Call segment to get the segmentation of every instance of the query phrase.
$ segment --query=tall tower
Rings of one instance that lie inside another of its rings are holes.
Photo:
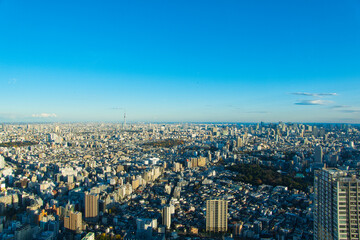
[[[226,232],[228,226],[227,222],[228,208],[228,203],[226,200],[220,199],[217,199],[213,200],[207,200],[206,203],[206,231],[211,232]]]
[[[359,239],[360,221],[359,217],[360,211],[360,204],[358,197],[360,194],[360,180],[355,175],[351,175],[349,172],[336,169],[325,169],[325,168],[315,172],[314,185],[314,204],[314,239],[332,239],[336,240],[355,239]]]
[[[126,112],[124,112],[124,119],[123,128],[126,129]]]
[[[164,208],[162,210],[162,224],[165,225],[167,229],[170,229],[171,225],[171,210],[170,206],[164,206]]]
[[[314,159],[316,163],[322,163],[323,155],[323,151],[321,146],[319,145],[318,144],[315,148],[314,153]]]
[[[97,218],[98,217],[98,213],[99,197],[97,194],[90,194],[86,193],[85,196],[85,218],[88,220],[92,220]]]

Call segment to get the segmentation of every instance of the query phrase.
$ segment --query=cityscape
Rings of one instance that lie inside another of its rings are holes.
[[[1,175],[1,193],[0,198],[1,214],[0,239],[229,239],[358,239],[358,212],[360,189],[358,174],[360,153],[359,148],[360,127],[346,124],[298,124],[294,123],[222,124],[127,124],[90,123],[56,124],[3,124],[0,129]]]
[[[180,1],[146,0],[75,0],[49,1],[0,0],[0,240],[164,240],[168,239],[269,240],[297,240],[301,239],[334,240],[360,239],[360,4],[357,0],[336,1],[332,0],[302,1],[296,0],[219,1],[213,0]]]

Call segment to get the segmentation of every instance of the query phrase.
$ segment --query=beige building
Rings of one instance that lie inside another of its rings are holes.
[[[98,216],[99,197],[99,195],[97,194],[90,194],[86,193],[85,196],[85,218],[89,220],[90,219],[97,218]]]
[[[170,229],[171,227],[171,210],[170,206],[164,206],[162,210],[162,224],[166,226],[167,229]]]
[[[82,231],[82,213],[80,212],[70,212],[69,215],[64,217],[64,227],[71,230],[76,231]]]
[[[199,157],[197,160],[197,165],[200,167],[205,167],[206,166],[207,158],[205,157]]]
[[[225,200],[219,199],[215,199],[213,200],[207,200],[206,203],[206,231],[211,232],[223,232],[227,231],[228,223],[228,202]]]
[[[329,239],[334,240],[359,239],[359,231],[360,221],[359,217],[360,213],[360,201],[358,200],[360,196],[360,180],[354,175],[346,171],[335,169],[325,169],[325,168],[315,172],[314,185],[314,234],[314,239]]]
[[[140,179],[138,178],[134,179],[133,178],[131,185],[132,183],[132,189],[135,190],[139,187],[140,183]]]
[[[205,167],[207,163],[207,158],[205,157],[199,156],[201,157],[194,158],[190,158],[188,161],[188,167],[192,168],[199,167]]]

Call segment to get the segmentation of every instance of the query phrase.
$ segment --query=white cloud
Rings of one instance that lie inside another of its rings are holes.
[[[32,117],[37,118],[55,118],[58,116],[54,113],[41,113],[39,114],[32,114]]]
[[[358,108],[347,105],[337,105],[329,107],[337,111],[345,113],[360,113],[360,109]]]
[[[317,97],[328,96],[337,96],[337,93],[314,93],[300,92],[296,92],[294,93],[290,93],[294,95],[309,96]]]
[[[351,106],[345,105],[336,105],[334,106],[333,106],[330,108],[337,109],[349,108]]]
[[[319,100],[298,100],[300,101],[293,104],[298,105],[326,105],[332,103],[333,103],[333,101]]]

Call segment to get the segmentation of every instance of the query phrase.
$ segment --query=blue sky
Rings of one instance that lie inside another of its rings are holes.
[[[122,121],[124,110],[129,121],[183,121],[275,122],[279,121],[304,122],[337,122],[360,123],[360,2],[356,0],[350,1],[306,1],[302,0],[264,1],[134,1],[40,1],[0,0],[0,122]]]

